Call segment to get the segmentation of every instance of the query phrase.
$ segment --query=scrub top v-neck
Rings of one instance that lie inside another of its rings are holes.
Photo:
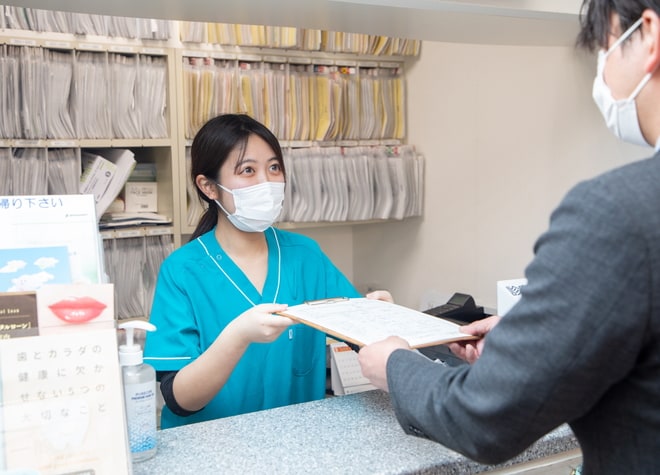
[[[253,306],[262,303],[276,303],[278,298],[281,279],[281,250],[278,238],[273,228],[269,228],[271,232],[266,231],[265,235],[268,252],[268,271],[261,294],[254,286],[250,280],[218,243],[214,234],[201,236],[197,240],[204,249],[208,256],[221,273],[228,279],[245,299]]]
[[[247,277],[218,244],[213,230],[190,242],[172,253],[161,266],[150,319],[158,329],[147,336],[144,360],[158,371],[176,371],[193,361],[209,347],[228,323],[255,304],[275,302],[296,305],[304,301],[337,296],[358,297],[358,292],[325,255],[314,241],[302,235],[270,228],[265,231],[268,247],[268,271],[262,293],[257,290]],[[181,417],[174,414],[166,407],[162,411],[161,427],[165,428],[323,398],[325,391],[325,334],[298,323],[290,327],[273,343],[252,343],[236,366],[225,386],[205,408],[191,416]]]

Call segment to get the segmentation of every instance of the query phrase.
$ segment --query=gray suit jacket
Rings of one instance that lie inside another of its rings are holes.
[[[660,474],[660,156],[627,165],[575,186],[552,215],[549,228],[535,244],[535,257],[525,271],[528,281],[517,304],[487,337],[483,355],[474,365],[455,368],[441,366],[412,351],[396,350],[387,363],[388,386],[397,417],[405,432],[429,438],[482,463],[500,463],[518,454],[541,436],[568,421],[582,447],[585,474]]]

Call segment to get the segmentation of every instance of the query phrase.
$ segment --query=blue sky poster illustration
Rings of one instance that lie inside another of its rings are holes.
[[[66,284],[72,282],[68,250],[66,246],[58,246],[56,247],[40,247],[28,248],[0,249],[0,292],[9,292],[32,291],[39,289],[43,284]]]

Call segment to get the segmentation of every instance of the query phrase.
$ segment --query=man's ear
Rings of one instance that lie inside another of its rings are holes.
[[[219,199],[219,191],[216,183],[200,173],[195,179],[196,186],[211,200]]]
[[[642,14],[643,24],[644,43],[647,51],[647,57],[645,65],[645,73],[652,73],[658,69],[660,69],[660,16],[654,11],[650,9],[646,9]]]

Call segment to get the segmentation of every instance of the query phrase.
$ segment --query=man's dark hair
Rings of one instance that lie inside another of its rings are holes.
[[[610,20],[612,13],[618,14],[621,32],[627,30],[634,22],[640,18],[644,10],[651,9],[660,14],[660,1],[656,0],[584,0],[582,5],[580,18],[581,30],[577,38],[577,45],[592,51],[599,49],[606,49],[608,44],[608,37],[610,33]]]

